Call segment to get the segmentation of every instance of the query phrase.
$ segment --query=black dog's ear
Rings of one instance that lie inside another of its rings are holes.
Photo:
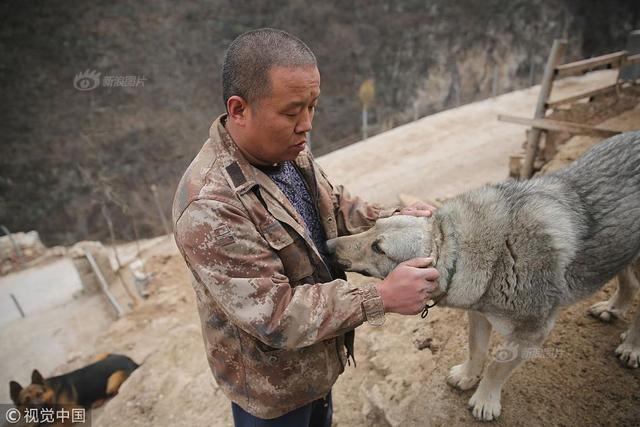
[[[20,392],[23,388],[20,384],[15,381],[10,381],[10,396],[12,400],[16,405],[20,404],[19,398],[19,394]]]
[[[35,384],[44,385],[44,380],[42,376],[37,369],[34,369],[32,373],[32,383]]]

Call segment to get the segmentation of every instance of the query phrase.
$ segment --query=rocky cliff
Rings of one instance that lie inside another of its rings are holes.
[[[441,110],[525,86],[538,81],[553,37],[569,38],[568,60],[623,49],[628,31],[640,25],[640,4],[634,1],[540,0],[374,1],[275,2],[214,0],[110,2],[90,6],[87,2],[54,0],[25,2],[16,0],[0,4],[3,22],[0,41],[3,57],[0,76],[5,95],[0,111],[2,142],[0,146],[0,222],[13,231],[37,229],[47,244],[68,243],[81,239],[106,239],[109,235],[108,221],[112,221],[116,240],[125,240],[162,233],[164,229],[150,187],[156,184],[159,204],[168,217],[171,198],[180,175],[207,136],[209,124],[221,112],[220,67],[225,48],[237,34],[256,27],[273,26],[292,32],[307,42],[319,58],[323,92],[312,134],[312,148],[317,155],[358,140],[360,122],[359,85],[367,78],[375,78],[376,98],[369,116],[374,133]],[[74,77],[87,70],[99,79],[97,87],[89,91]]]

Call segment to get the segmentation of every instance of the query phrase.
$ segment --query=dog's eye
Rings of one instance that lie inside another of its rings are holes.
[[[371,246],[373,251],[379,254],[380,254],[384,255],[385,253],[381,248],[379,245],[379,241],[375,241]]]

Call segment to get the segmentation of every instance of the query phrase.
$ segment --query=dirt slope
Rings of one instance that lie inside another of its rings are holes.
[[[118,321],[97,340],[95,351],[123,351],[144,363],[122,387],[120,394],[95,412],[96,426],[231,426],[230,404],[214,383],[206,363],[193,296],[179,255],[169,247],[150,261],[158,275],[151,285],[153,295],[140,310]],[[384,327],[379,329],[366,325],[358,329],[356,341],[357,368],[350,367],[334,387],[335,425],[355,427],[381,426],[476,425],[465,405],[473,391],[460,392],[448,386],[444,380],[449,367],[462,361],[466,355],[466,317],[462,312],[450,309],[434,309],[427,319],[390,315]],[[612,283],[595,296],[565,311],[545,344],[543,353],[523,365],[510,379],[503,391],[503,413],[496,425],[635,425],[640,418],[640,372],[622,368],[613,354],[620,333],[626,329],[626,321],[603,324],[585,314],[588,305],[609,297],[613,288]],[[363,282],[362,276],[350,275],[352,281]],[[500,341],[494,336],[492,342],[496,346]]]

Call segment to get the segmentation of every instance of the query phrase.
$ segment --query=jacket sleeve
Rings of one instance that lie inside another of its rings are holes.
[[[241,209],[228,203],[212,200],[198,200],[191,203],[177,221],[174,232],[177,245],[196,279],[204,285],[231,321],[246,332],[273,348],[300,348],[344,333],[360,325],[365,320],[362,301],[377,293],[372,283],[362,287],[356,287],[341,279],[321,284],[308,284],[291,287],[277,252],[271,247]]]
[[[335,215],[337,224],[338,236],[357,234],[366,230],[372,227],[377,219],[387,217],[400,210],[399,208],[385,208],[379,204],[373,203],[369,203],[356,196],[352,196],[344,186],[340,185],[334,185],[328,177],[325,172],[316,162],[315,167],[320,171],[320,175],[331,189]]]

